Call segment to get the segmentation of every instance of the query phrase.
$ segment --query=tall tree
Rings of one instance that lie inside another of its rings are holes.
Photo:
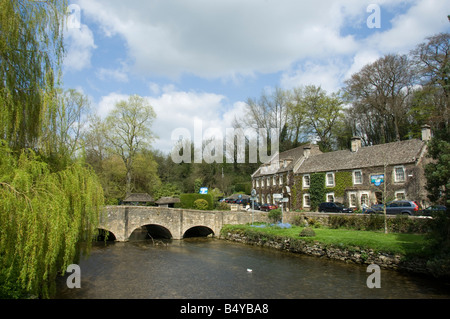
[[[137,95],[131,95],[128,99],[116,103],[115,107],[106,118],[106,137],[110,145],[113,152],[121,157],[125,165],[126,171],[126,194],[130,193],[132,189],[132,173],[134,161],[139,150],[150,145],[154,135],[151,129],[151,125],[156,116],[153,108],[146,99]]]
[[[404,139],[406,134],[402,129],[408,108],[414,82],[413,73],[410,66],[410,62],[406,56],[394,55],[386,55],[373,63],[366,65],[358,72],[352,75],[350,79],[346,81],[345,91],[349,100],[353,105],[354,114],[356,114],[355,122],[360,115],[369,114],[368,117],[362,117],[368,122],[365,128],[362,121],[358,123],[357,128],[361,131],[359,135],[364,135],[370,139],[368,144],[376,144]],[[374,127],[380,134],[370,136]]]
[[[322,151],[331,151],[334,147],[333,134],[336,126],[342,118],[342,101],[337,94],[328,95],[326,91],[319,87],[312,85],[307,85],[304,90],[303,102],[307,113],[308,123],[310,128],[310,132],[319,138],[319,144]]]

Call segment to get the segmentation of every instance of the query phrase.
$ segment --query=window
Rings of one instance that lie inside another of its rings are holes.
[[[335,185],[335,181],[334,174],[333,172],[329,172],[327,173],[326,174],[326,186],[329,187],[334,187]]]
[[[361,205],[362,207],[366,206],[369,207],[369,195],[366,193],[362,193],[360,199]]]
[[[272,181],[274,187],[276,184],[277,178],[274,174],[273,179],[273,183]]]
[[[283,181],[284,179],[282,173],[279,177],[279,184],[280,186],[283,185]]]
[[[303,188],[309,188],[310,186],[310,175],[308,174],[304,175],[303,176]]]
[[[362,172],[361,170],[356,170],[354,171],[353,172],[353,183],[354,185],[361,184],[363,183],[363,179]]]
[[[266,203],[271,204],[272,204],[271,199],[271,195],[269,194],[267,194],[267,199]]]
[[[406,198],[406,194],[405,190],[400,190],[395,192],[395,196],[396,200],[405,200]]]
[[[256,188],[259,188],[259,179],[256,179]]]
[[[394,167],[394,182],[405,182],[405,170],[404,166],[398,166]]]
[[[356,193],[349,193],[349,206],[352,207],[357,207],[357,197]]]
[[[311,194],[307,193],[303,195],[303,207],[305,208],[309,208],[311,205],[310,199],[310,195]]]
[[[334,193],[327,193],[326,196],[326,201],[329,202],[334,202],[335,198]]]

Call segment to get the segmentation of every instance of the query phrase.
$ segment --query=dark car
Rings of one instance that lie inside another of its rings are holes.
[[[433,216],[441,212],[447,212],[447,207],[443,205],[432,205],[418,212],[418,215],[425,216]]]
[[[396,201],[389,202],[386,206],[386,214],[391,214],[395,215],[399,214],[404,215],[416,215],[420,209],[420,205],[414,201],[404,200]],[[367,213],[383,213],[384,209],[383,204],[379,204],[371,207],[366,210]]]
[[[249,205],[247,204],[251,204],[251,200],[247,198],[243,198],[245,199],[239,199],[235,201],[236,204],[240,204],[244,206]]]
[[[260,210],[263,211],[269,211],[275,209],[279,208],[278,207],[277,205],[273,204],[266,204],[268,203],[261,205]]]
[[[353,213],[353,209],[351,208],[345,207],[342,203],[336,202],[324,202],[326,203],[321,203],[319,206],[319,212],[324,212],[322,213],[329,212],[350,213]]]

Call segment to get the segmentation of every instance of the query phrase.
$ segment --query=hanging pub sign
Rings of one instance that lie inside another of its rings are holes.
[[[371,175],[371,183],[375,185],[376,186],[380,186],[384,181],[384,174],[380,174],[376,175]]]

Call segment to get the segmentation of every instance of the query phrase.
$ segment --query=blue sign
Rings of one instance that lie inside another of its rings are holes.
[[[208,194],[208,188],[206,187],[201,187],[199,193],[202,194]]]
[[[372,183],[376,186],[380,186],[384,181],[384,174],[379,174],[381,175],[372,175],[371,178],[371,183]]]

